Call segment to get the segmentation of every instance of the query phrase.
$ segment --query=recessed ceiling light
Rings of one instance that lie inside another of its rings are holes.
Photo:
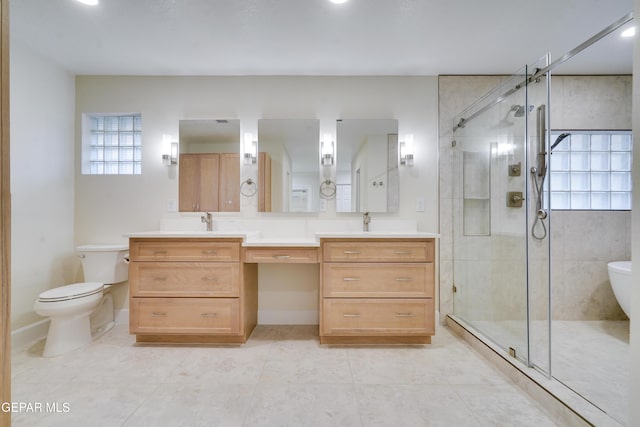
[[[335,4],[340,4],[345,3],[349,0],[331,0],[329,1]]]
[[[635,26],[627,29],[621,33],[621,37],[632,37],[634,36],[636,31]]]
[[[86,5],[97,5],[99,2],[99,0],[77,0],[77,1]]]

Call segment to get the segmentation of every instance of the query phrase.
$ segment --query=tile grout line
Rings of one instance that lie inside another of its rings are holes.
[[[355,380],[353,369],[352,360],[352,356],[351,356],[353,349],[347,347],[347,357],[349,365],[350,374],[351,374],[352,385],[354,392],[360,424],[361,427],[364,426],[360,404],[360,396],[358,390],[358,385]]]

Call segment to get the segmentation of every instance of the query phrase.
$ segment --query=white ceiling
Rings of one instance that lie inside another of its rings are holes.
[[[80,4],[73,0],[11,0],[11,39],[46,55],[76,74],[137,75],[395,75],[496,74],[510,73],[550,51],[555,59],[633,9],[633,0],[355,0],[337,6],[326,0],[103,0],[95,7]],[[565,73],[631,73],[632,42],[616,36],[605,46],[564,68]]]

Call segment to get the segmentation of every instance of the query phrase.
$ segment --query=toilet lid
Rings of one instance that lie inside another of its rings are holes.
[[[45,302],[61,301],[62,300],[74,299],[91,295],[103,291],[103,284],[96,282],[86,282],[84,283],[78,283],[59,287],[40,293],[39,300]]]

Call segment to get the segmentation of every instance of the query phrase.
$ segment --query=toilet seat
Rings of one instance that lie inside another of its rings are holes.
[[[77,283],[63,286],[48,290],[40,294],[38,301],[43,302],[55,302],[64,301],[81,298],[96,294],[103,291],[103,284],[96,282],[86,282],[82,283]]]

